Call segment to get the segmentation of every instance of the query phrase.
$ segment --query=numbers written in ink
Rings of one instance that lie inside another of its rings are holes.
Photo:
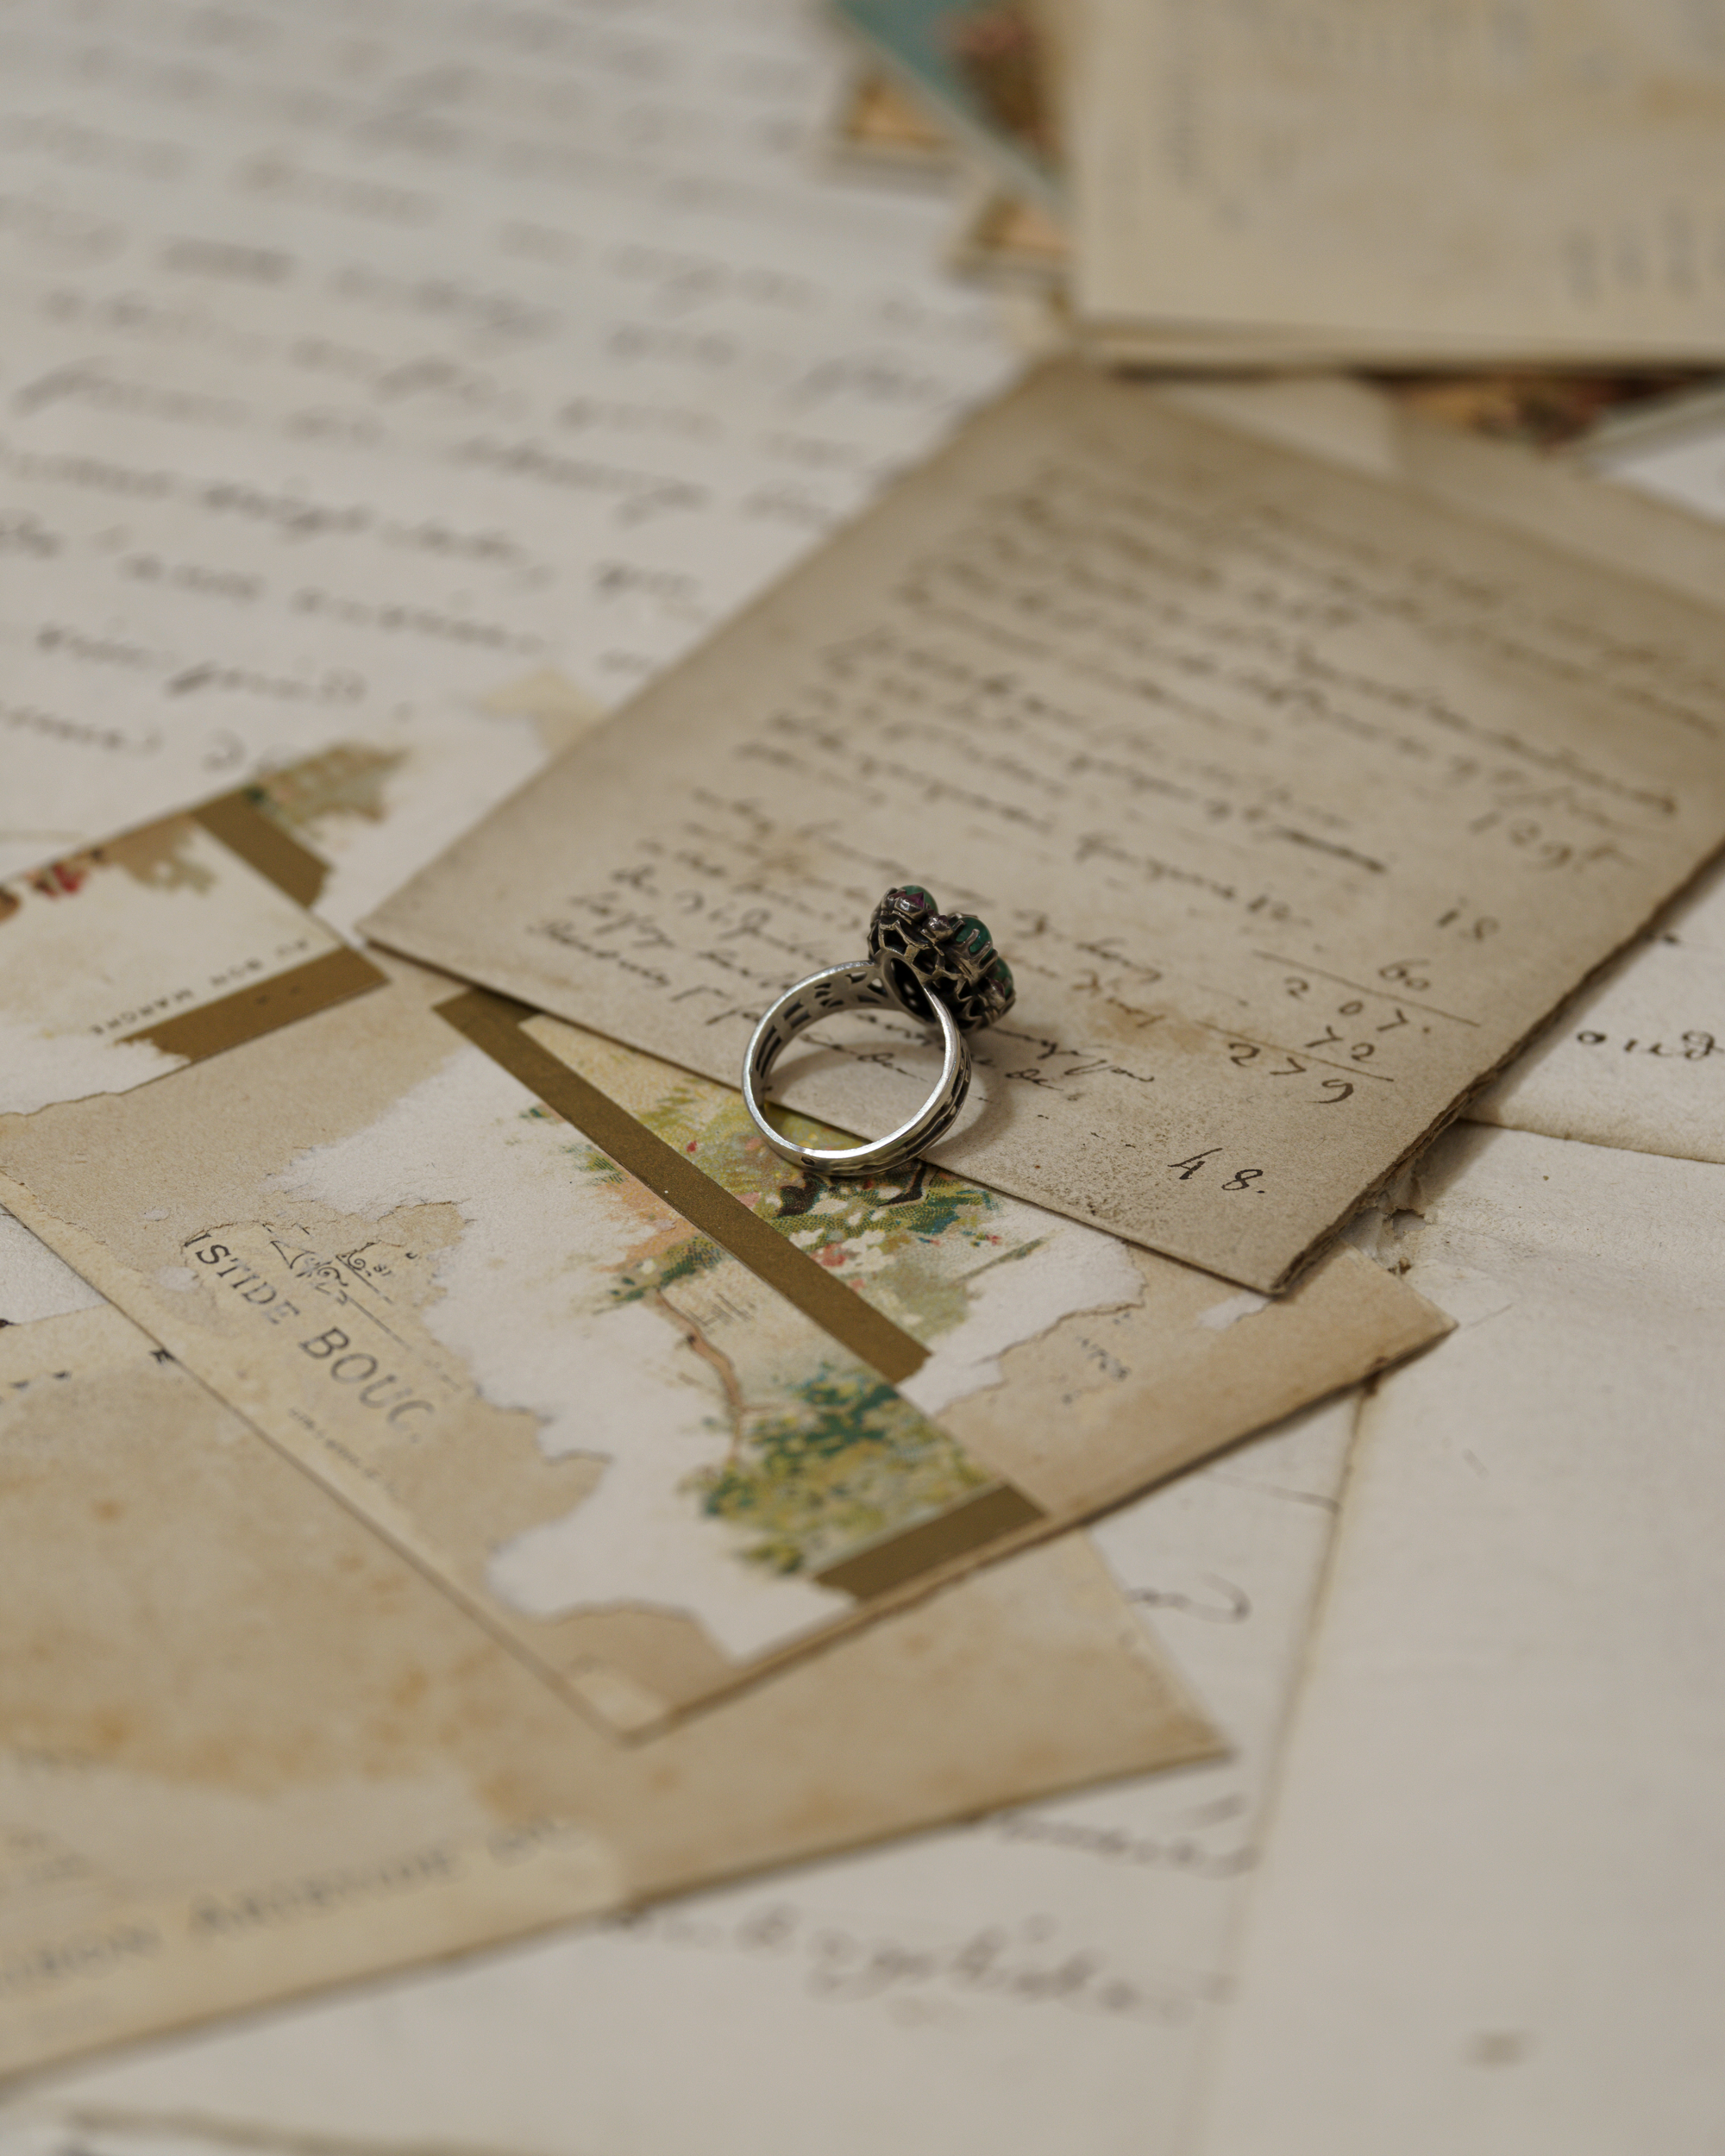
[[[1629,862],[1632,857],[1609,839],[1585,845],[1556,837],[1546,824],[1503,810],[1492,810],[1472,821],[1466,826],[1470,835],[1479,838],[1490,834],[1513,849],[1524,866],[1546,871],[1573,868],[1580,871],[1602,862]]]
[[[1206,1175],[1214,1187],[1227,1194],[1251,1193],[1264,1194],[1260,1187],[1264,1171],[1258,1167],[1235,1167],[1221,1162],[1222,1147],[1213,1147],[1168,1165],[1181,1183],[1191,1181],[1195,1176]]]
[[[1314,1023],[1321,1022],[1322,1029],[1314,1039],[1300,1044],[1304,1052],[1322,1057],[1325,1050],[1334,1051],[1327,1060],[1346,1059],[1357,1066],[1370,1063],[1386,1044],[1381,1037],[1395,1035],[1413,1023],[1399,1005],[1389,1003],[1389,1017],[1382,1017],[1384,1004],[1375,1000],[1375,1007],[1361,996],[1346,996],[1330,1005],[1329,999],[1335,992],[1320,984],[1314,994],[1313,981],[1302,975],[1289,975],[1283,981],[1284,992],[1293,1000],[1308,1005]],[[1429,984],[1405,962],[1400,962],[1383,970],[1385,978],[1392,978],[1408,989],[1423,988]]]
[[[1308,1064],[1291,1050],[1268,1047],[1264,1044],[1244,1039],[1231,1039],[1226,1044],[1229,1059],[1235,1066],[1275,1080],[1308,1075]],[[1337,1105],[1352,1097],[1356,1088],[1351,1080],[1325,1077],[1315,1080],[1319,1098],[1310,1104],[1318,1106]]]

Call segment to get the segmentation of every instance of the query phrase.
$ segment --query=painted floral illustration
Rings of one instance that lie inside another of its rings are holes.
[[[989,1481],[951,1441],[885,1381],[866,1369],[822,1365],[794,1389],[786,1409],[753,1420],[723,1466],[701,1470],[687,1482],[706,1514],[749,1532],[744,1554],[750,1562],[776,1573],[812,1572],[894,1531],[939,1514]]]
[[[775,1574],[813,1574],[865,1545],[936,1515],[988,1485],[990,1477],[888,1381],[806,1330],[794,1363],[749,1354],[754,1330],[724,1328],[722,1271],[735,1262],[592,1146],[574,1139],[566,1150],[581,1173],[639,1221],[641,1232],[608,1279],[611,1305],[643,1304],[678,1329],[720,1392],[724,1412],[712,1421],[729,1439],[725,1458],[687,1477],[681,1487],[703,1514],[736,1530],[745,1561]],[[925,1164],[875,1177],[833,1181],[805,1174],[766,1147],[733,1092],[638,1058],[630,1061],[662,1081],[626,1104],[640,1119],[813,1258],[856,1287],[866,1283],[869,1300],[925,1345],[960,1324],[970,1310],[970,1282],[982,1269],[1025,1256],[1041,1240],[1013,1234],[1007,1200]],[[787,1125],[809,1144],[841,1142],[820,1124],[792,1115]]]

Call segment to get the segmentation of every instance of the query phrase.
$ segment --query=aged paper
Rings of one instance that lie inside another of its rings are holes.
[[[103,1298],[9,1213],[0,1211],[0,1325],[20,1325],[96,1306]]]
[[[1076,45],[1071,133],[1079,311],[1102,328],[1161,328],[1324,347],[1331,358],[1490,360],[1716,359],[1725,344],[1725,290],[1713,234],[1718,210],[1716,144],[1725,107],[1725,64],[1711,17],[1670,0],[1528,0],[1509,10],[1476,0],[1437,13],[1410,0],[1281,0],[1266,9],[1216,9],[1170,0],[1088,0]]]
[[[1575,1002],[1468,1110],[1471,1120],[1603,1145],[1707,1162],[1725,1163],[1725,884],[1716,868],[1661,918],[1656,935],[1640,944],[1593,989]]]
[[[384,983],[386,975],[304,909],[322,882],[325,867],[242,793],[121,834],[0,887],[0,1112],[26,1112],[51,1101],[126,1089]]]
[[[987,920],[1020,984],[1009,1018],[978,1039],[974,1106],[934,1155],[944,1166],[1261,1289],[1274,1290],[1584,976],[1623,943],[1725,838],[1725,629],[1702,610],[1373,482],[1174,413],[1138,389],[1057,366],[998,406],[869,517],[458,845],[367,924],[383,941],[714,1077],[732,1080],[754,1020],[784,986],[856,952],[879,891],[913,880]],[[881,1017],[817,1032],[827,1053],[786,1061],[790,1101],[850,1131],[891,1128],[927,1090],[930,1052],[913,1023]]]
[[[1354,1407],[1350,1401],[1304,1418],[1111,1517],[1095,1535],[1113,1575],[1214,1711],[1230,1743],[1227,1758],[991,1814],[973,1826],[699,1897],[504,1956],[27,2084],[0,2111],[0,2152],[16,2156],[25,2134],[60,2132],[91,2156],[181,2156],[173,2134],[195,2135],[199,2156],[232,2148],[593,2150],[642,2149],[658,2156],[806,2156],[812,2115],[833,2156],[950,2156],[956,2148],[1082,2149],[1087,2156],[1132,2156],[1170,2146],[1199,2048],[1226,1996],[1233,1928],[1253,1877],[1259,1821],[1331,1534]]]
[[[1718,1440],[1725,1170],[1513,1132],[1455,1132],[1421,1171],[1423,1225],[1403,1217],[1409,1275],[1463,1320],[1443,1354],[1385,1382],[1367,1411],[1336,1558],[1214,2071],[1204,2156],[1342,2156],[1560,2148],[1576,2156],[1706,2147],[1719,2126],[1717,2000],[1725,1980],[1725,1829],[1716,1796],[1725,1739],[1716,1673],[1725,1639],[1716,1583],[1725,1476]]]
[[[867,1191],[812,1183],[765,1151],[731,1094],[543,1021],[529,1041],[487,1035],[446,982],[405,968],[398,984],[149,1087],[0,1121],[6,1201],[21,1219],[288,1453],[382,1531],[553,1684],[622,1728],[645,1729],[988,1554],[1048,1533],[1437,1338],[1442,1318],[1353,1250],[1341,1250],[1276,1304],[1027,1206],[919,1168]]]
[[[1,364],[0,501],[6,548],[0,874],[9,874],[341,743],[383,757],[392,836],[362,830],[331,903],[368,906],[536,766],[555,727],[492,694],[550,669],[604,704],[619,699],[775,575],[1010,371],[988,303],[952,288],[936,266],[946,206],[825,180],[809,169],[806,138],[844,58],[792,0],[734,16],[691,0],[645,0],[612,32],[531,32],[443,0],[355,26],[345,5],[233,6],[215,37],[141,0],[76,20],[51,1],[7,10],[3,62],[9,126],[0,267],[9,331]]]
[[[1551,1135],[1717,1163],[1725,1162],[1725,890],[1716,870],[1661,918],[1655,937],[1620,965],[1596,992],[1579,1002],[1473,1106],[1477,1119]],[[1697,528],[1697,517],[1715,526],[1725,521],[1725,438],[1717,395],[1674,401],[1582,446],[1581,457],[1612,492],[1626,487],[1679,513],[1670,523],[1671,552],[1680,550],[1693,582],[1725,574],[1725,535]]]
[[[1073,1538],[1000,1567],[640,1752],[605,1738],[110,1307],[0,1332],[0,1478],[6,1489],[0,1586],[8,1646],[0,1685],[0,2073],[288,1995],[1082,1780],[1205,1756],[1217,1744],[1089,1548]]]
[[[1497,392],[1481,381],[1455,383],[1452,393],[1390,397],[1338,376],[1252,383],[1194,382],[1161,392],[1169,400],[1360,468],[1411,478],[1462,505],[1610,563],[1633,560],[1639,573],[1711,604],[1725,584],[1725,495],[1718,397],[1694,392],[1628,407],[1560,458],[1530,456],[1525,450],[1427,423],[1424,415],[1448,406],[1461,422]],[[1705,872],[1615,964],[1466,1107],[1470,1119],[1596,1144],[1705,1160],[1725,1161],[1725,899],[1717,867]],[[1601,392],[1580,377],[1565,386],[1562,411]],[[1504,390],[1529,393],[1512,378]]]
[[[1720,577],[1725,574],[1725,530],[1651,493],[1603,483],[1576,457],[1546,456],[1403,411],[1395,412],[1393,453],[1397,470],[1414,486],[1468,512],[1608,567],[1632,564],[1636,579],[1670,588],[1704,605],[1716,606]]]

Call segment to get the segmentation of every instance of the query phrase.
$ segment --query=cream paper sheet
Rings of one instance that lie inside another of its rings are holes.
[[[104,1299],[42,1243],[9,1214],[0,1211],[0,1322],[10,1326],[97,1306]]]
[[[439,1014],[451,984],[404,967],[397,984],[143,1087],[0,1120],[5,1201],[22,1221],[290,1455],[402,1548],[550,1684],[624,1729],[649,1728],[958,1568],[1074,1521],[1437,1338],[1446,1321],[1356,1251],[1341,1250],[1278,1303],[924,1169],[863,1191],[811,1182],[765,1152],[731,1094],[547,1021],[532,1028],[549,1074],[486,1052]],[[615,1131],[559,1080],[597,1080]]]
[[[1423,1225],[1404,1220],[1409,1275],[1463,1320],[1443,1354],[1386,1382],[1367,1411],[1339,1544],[1205,2111],[1202,2156],[1407,2156],[1707,2148],[1720,2128],[1717,2000],[1725,1977],[1722,1898],[1719,1526],[1725,1501],[1718,1438],[1725,1169],[1521,1134],[1472,1129],[1449,1135],[1421,1173]]]
[[[1634,561],[1639,573],[1712,605],[1725,585],[1725,442],[1717,395],[1696,392],[1610,425],[1560,457],[1542,456],[1409,419],[1393,398],[1337,376],[1257,384],[1194,383],[1163,392],[1173,401],[1253,431],[1264,430],[1346,464],[1429,485],[1459,505],[1588,553],[1604,563]],[[1466,1108],[1469,1119],[1589,1143],[1713,1162],[1725,1161],[1725,1095],[1721,1084],[1725,1025],[1725,885],[1715,866],[1662,912],[1648,931]]]
[[[987,304],[952,290],[933,266],[945,209],[821,178],[804,153],[840,58],[792,0],[737,15],[677,0],[630,9],[629,24],[535,31],[454,3],[372,10],[361,31],[342,5],[231,7],[214,40],[191,17],[130,0],[86,20],[51,3],[9,9],[0,36],[0,110],[9,141],[0,266],[9,333],[0,362],[0,526],[6,548],[0,874],[9,874],[336,743],[367,749],[393,831],[356,821],[329,902],[343,928],[568,738],[569,702],[615,702],[756,591],[1011,370]],[[579,685],[561,704],[547,677]]]
[[[1725,888],[1716,870],[1661,920],[1657,931],[1528,1050],[1500,1080],[1469,1107],[1470,1119],[1485,1124],[1697,1161],[1725,1163]]]
[[[978,1042],[974,1104],[933,1156],[958,1172],[1264,1290],[1274,1291],[1584,976],[1628,939],[1725,838],[1725,628],[1702,609],[1388,486],[1173,412],[1139,389],[1054,366],[993,410],[867,517],[454,848],[366,924],[384,942],[712,1076],[732,1081],[754,1021],[784,986],[856,953],[878,892],[908,880],[985,918],[1020,980],[1017,1007]],[[786,1067],[787,1098],[847,1130],[891,1128],[929,1085],[929,1049],[913,1021],[862,1018],[816,1033],[826,1052]]]
[[[0,1331],[0,1595],[9,1648],[0,1683],[0,2074],[10,2078],[46,2061],[643,1901],[676,1888],[887,1834],[1079,1781],[1204,1756],[1218,1744],[1088,1547],[1071,1539],[996,1568],[683,1733],[634,1752],[604,1737],[110,1307]]]
[[[1436,13],[1412,0],[1288,0],[1250,11],[1206,8],[1173,0],[1088,0],[1076,42],[1071,122],[1077,312],[1106,335],[1156,341],[1173,364],[1181,338],[1226,365],[1230,342],[1247,365],[1253,340],[1318,360],[1465,366],[1507,360],[1717,357],[1725,347],[1725,288],[1715,238],[1720,205],[1714,147],[1725,104],[1725,66],[1711,17],[1671,0],[1531,0],[1509,10],[1477,0]]]
[[[1074,2147],[1090,2156],[1131,2156],[1166,2145],[1199,2045],[1225,1994],[1230,1933],[1254,1865],[1258,1817],[1330,1537],[1353,1415],[1351,1401],[1308,1416],[1113,1516],[1095,1534],[1111,1572],[1214,1712],[1231,1746],[1226,1758],[1059,1800],[1014,1804],[963,1828],[699,1897],[511,1953],[24,2084],[0,2109],[0,2150],[11,2156],[72,2139],[91,2156],[178,2156],[182,2148],[448,2148],[666,2156],[802,2156],[814,2116],[833,2156]],[[1007,1683],[1015,1724],[1037,1703]],[[731,1706],[695,1727],[715,1730],[740,1711]],[[809,1674],[843,1665],[845,1648]]]

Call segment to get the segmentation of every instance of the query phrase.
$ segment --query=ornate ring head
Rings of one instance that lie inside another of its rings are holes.
[[[962,1031],[968,1031],[997,1022],[1012,1006],[1016,992],[1010,968],[998,955],[988,926],[975,915],[942,913],[932,894],[921,886],[905,886],[888,890],[874,910],[869,930],[869,952],[890,993],[904,1010],[925,1023],[934,1023],[933,999],[944,1004]]]

